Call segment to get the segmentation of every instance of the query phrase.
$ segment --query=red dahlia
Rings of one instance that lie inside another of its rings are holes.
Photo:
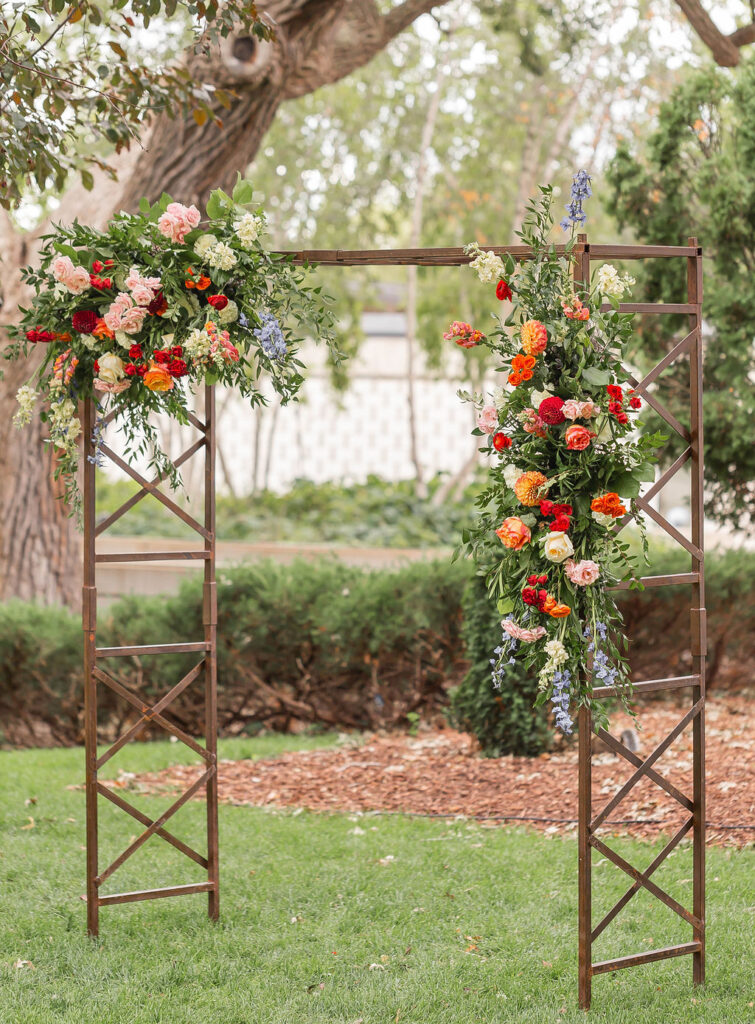
[[[493,436],[492,443],[494,448],[500,452],[512,446],[512,439],[503,433],[499,432]]]
[[[566,420],[562,410],[564,402],[561,398],[554,396],[545,399],[540,403],[538,411],[540,417],[546,424],[553,425],[557,425],[562,423]]]
[[[72,317],[72,327],[78,332],[84,334],[91,334],[97,326],[99,318],[96,312],[89,310],[82,310],[74,313]]]
[[[215,295],[210,295],[207,300],[209,304],[219,312],[228,306],[229,299],[224,295],[219,294]]]
[[[512,299],[512,293],[508,283],[504,280],[499,280],[496,289],[496,295],[499,300],[503,301]]]

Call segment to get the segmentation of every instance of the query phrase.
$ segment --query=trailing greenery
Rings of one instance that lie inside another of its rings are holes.
[[[546,716],[533,705],[538,692],[536,672],[524,670],[522,666],[505,666],[500,678],[500,689],[493,688],[491,677],[491,658],[494,647],[500,642],[501,616],[488,596],[486,587],[481,577],[475,576],[469,582],[463,597],[463,636],[466,656],[470,664],[469,670],[462,683],[450,693],[449,719],[456,727],[474,734],[486,756],[500,756],[504,754],[533,755],[548,749],[552,738],[552,732]]]
[[[704,368],[704,413],[707,513],[713,517],[736,526],[755,517],[755,448],[752,443],[752,427],[755,414],[752,385],[755,368],[755,283],[753,245],[755,223],[755,63],[751,56],[735,70],[708,67],[687,77],[660,109],[656,128],[633,152],[627,143],[620,144],[608,175],[614,191],[609,206],[621,226],[629,226],[642,243],[685,244],[687,236],[696,235],[704,250],[704,306],[706,353]],[[638,269],[645,300],[677,302],[686,300],[686,266],[683,260],[654,260]],[[647,317],[630,357],[647,370],[688,330],[686,318],[678,317],[676,336],[669,318]],[[682,358],[661,378],[659,396],[683,422],[688,422],[688,361]]]
[[[543,1024],[584,1022],[585,1014],[577,1008],[577,855],[575,839],[555,839],[517,829],[395,816],[367,816],[356,828],[353,815],[304,813],[221,805],[221,919],[217,927],[208,922],[204,895],[102,908],[102,939],[93,943],[85,935],[84,832],[83,752],[79,749],[0,753],[0,948],[0,1019],[16,1024],[313,1024]],[[594,979],[593,1014],[600,1024],[719,1024],[752,1020],[751,899],[755,852],[708,849],[709,961],[707,985],[693,991],[688,957]],[[688,930],[658,901],[639,892],[595,946],[596,959],[656,947],[683,941]],[[107,892],[201,880],[201,869],[154,837],[107,882]],[[179,744],[160,743],[126,747],[102,771],[102,778],[114,778],[119,771],[154,770],[185,759]],[[220,741],[220,758],[267,756],[312,743],[287,736]],[[659,871],[658,883],[687,903],[692,851],[683,844]],[[132,830],[126,815],[101,800],[103,859],[121,852]],[[175,818],[177,834],[201,850],[206,816],[202,801],[190,801]],[[626,875],[604,864],[594,878],[596,900],[609,907],[627,890]],[[611,839],[617,850],[634,864],[647,865],[662,845]],[[150,818],[157,818],[170,799],[126,792]]]
[[[430,500],[417,498],[414,481],[390,481],[370,475],[364,484],[345,485],[296,480],[288,492],[281,494],[271,491],[234,498],[224,493],[217,496],[217,535],[222,540],[264,542],[337,543],[356,546],[405,547],[453,547],[457,542],[461,526],[468,524],[471,506],[481,487],[481,480],[470,484],[461,496],[435,504],[432,499],[444,482],[440,475],[429,482]],[[154,534],[191,537],[193,532],[175,516],[163,516],[158,502],[149,496],[126,514],[120,529],[132,536]],[[139,489],[130,481],[108,481],[104,476],[97,486],[97,516],[103,519]]]

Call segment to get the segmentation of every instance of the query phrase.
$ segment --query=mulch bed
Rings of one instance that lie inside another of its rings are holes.
[[[448,729],[410,735],[367,736],[359,745],[347,743],[335,749],[290,753],[264,760],[219,763],[220,800],[239,805],[309,808],[316,811],[389,812],[520,820],[547,833],[575,831],[577,812],[577,744],[534,758],[510,757],[489,760],[478,755],[472,737]],[[707,764],[707,844],[743,847],[755,841],[755,715],[751,699],[727,696],[708,700],[706,728]],[[643,779],[613,812],[603,830],[647,838],[674,831],[686,820],[687,812],[653,782]],[[626,781],[635,769],[624,759],[596,747],[593,759],[593,806],[596,813]],[[654,703],[640,713],[639,756],[647,756],[680,719],[690,704]],[[655,768],[685,793],[692,794],[692,735],[690,726],[659,759]],[[175,766],[161,772],[137,776],[129,784],[150,793],[184,789],[199,775],[199,768]],[[611,721],[614,736],[633,724],[630,718],[616,713]]]

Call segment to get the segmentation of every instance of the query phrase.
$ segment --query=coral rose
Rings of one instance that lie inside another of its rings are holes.
[[[579,410],[578,414],[580,418],[589,419],[599,414],[600,410],[592,401],[589,400],[579,403]]]
[[[600,572],[599,564],[591,560],[582,560],[575,563],[570,557],[564,564],[564,570],[569,580],[574,584],[578,586],[587,586],[592,584],[598,579]]]
[[[152,391],[159,392],[166,392],[174,388],[174,380],[167,368],[152,361],[149,368],[143,378],[145,386]]]
[[[158,228],[163,235],[178,243],[183,243],[186,234],[199,224],[201,217],[200,212],[194,205],[187,207],[179,203],[174,202],[167,205],[165,213],[158,220]]]
[[[537,320],[531,319],[522,324],[520,333],[522,348],[528,355],[533,356],[543,352],[547,346],[547,331],[544,325]]]
[[[503,521],[502,525],[496,530],[496,534],[504,545],[508,548],[514,550],[521,550],[531,539],[531,532],[529,528],[522,520],[517,517],[509,517]]]
[[[58,256],[52,261],[51,268],[54,279],[73,294],[80,294],[90,288],[91,284],[89,273],[86,268],[74,264],[68,256]]]
[[[580,451],[587,448],[595,434],[584,427],[576,424],[567,428],[564,436],[566,441],[567,449]]]
[[[552,532],[546,539],[544,545],[544,555],[551,561],[555,563],[560,563],[574,554],[574,549],[570,539],[565,532]]]
[[[489,405],[483,407],[477,415],[477,425],[485,434],[492,434],[496,432],[498,428],[498,412],[495,406]]]

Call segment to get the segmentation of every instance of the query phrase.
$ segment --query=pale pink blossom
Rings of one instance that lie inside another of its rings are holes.
[[[561,410],[565,418],[573,421],[581,415],[581,411],[582,403],[573,399],[569,399],[564,402]]]
[[[128,389],[131,385],[131,379],[127,378],[114,383],[109,383],[96,376],[93,381],[94,389],[100,392],[114,394],[119,394]]]
[[[519,641],[527,643],[533,642],[540,639],[546,635],[546,629],[541,626],[528,629],[520,626],[511,619],[505,619],[502,623],[502,627],[510,636]]]
[[[592,401],[588,400],[583,402],[579,403],[579,416],[584,419],[588,419],[598,415],[600,413],[600,409]]]
[[[575,563],[573,559],[569,558],[564,564],[564,568],[567,576],[572,583],[579,586],[587,586],[593,584],[598,578],[600,574],[600,568],[599,564],[591,560],[582,560]]]
[[[179,203],[169,203],[165,212],[158,221],[158,228],[163,235],[169,238],[174,242],[183,243],[186,234],[199,224],[201,217],[200,212],[194,205],[187,207]]]
[[[153,291],[149,288],[142,284],[136,284],[132,290],[132,295],[135,302],[138,306],[149,306],[155,297]]]
[[[497,431],[499,422],[499,416],[498,411],[495,406],[489,405],[483,407],[478,414],[477,419],[477,425],[484,433],[491,434]]]
[[[68,256],[58,256],[53,261],[51,265],[52,274],[56,281],[63,285],[70,292],[74,294],[80,294],[91,287],[89,272],[83,266],[75,265]]]
[[[127,333],[135,333],[140,330],[147,313],[146,308],[135,305],[131,296],[123,292],[118,294],[103,318],[106,325],[113,332],[121,330]]]

